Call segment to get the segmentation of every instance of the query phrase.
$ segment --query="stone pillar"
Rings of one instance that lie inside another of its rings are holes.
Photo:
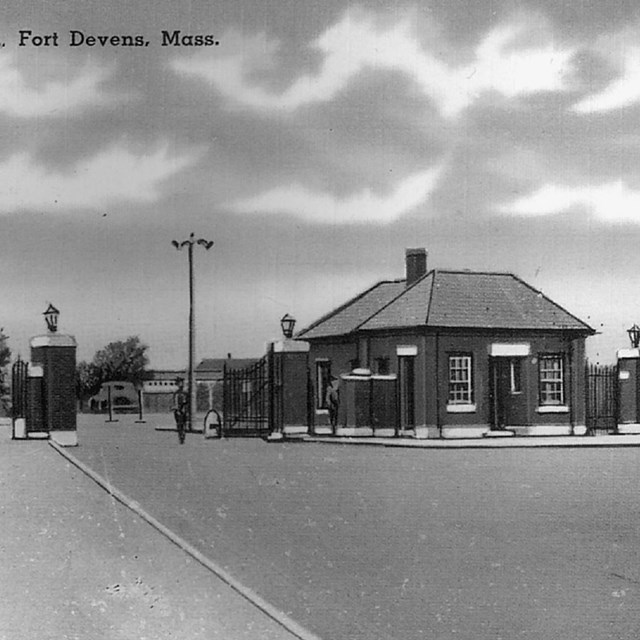
[[[287,435],[298,435],[308,433],[308,361],[309,343],[290,339],[285,339],[271,343],[270,348],[272,360],[273,390],[275,421],[281,423],[281,431],[276,424],[276,431],[270,435],[268,439],[279,439]],[[280,410],[282,416],[277,416]]]
[[[52,332],[46,335],[38,336],[31,339],[31,362],[42,367],[43,402],[43,420],[45,429],[51,438],[63,446],[77,446],[75,377],[76,363],[76,341],[72,336],[58,334]]]
[[[618,433],[640,433],[640,348],[622,349],[617,352],[618,366]]]

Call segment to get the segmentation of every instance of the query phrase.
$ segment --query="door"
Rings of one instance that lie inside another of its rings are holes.
[[[528,424],[527,413],[527,399],[525,390],[524,369],[525,358],[519,357],[497,357],[492,359],[492,388],[493,428],[500,429],[511,426],[523,426]]]
[[[415,356],[399,356],[399,379],[400,401],[400,430],[410,430],[415,428]]]

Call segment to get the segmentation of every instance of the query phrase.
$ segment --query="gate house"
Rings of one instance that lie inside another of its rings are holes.
[[[476,437],[484,435],[557,435],[585,433],[585,339],[596,332],[588,325],[511,273],[434,270],[427,272],[425,249],[409,249],[406,253],[406,279],[380,282],[300,332],[295,338],[310,343],[309,361],[313,376],[315,425],[329,422],[324,397],[330,375],[341,376],[358,368],[370,370],[373,375],[397,376],[400,433],[422,437]]]

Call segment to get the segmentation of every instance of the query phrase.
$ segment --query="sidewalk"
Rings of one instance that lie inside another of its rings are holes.
[[[565,447],[573,448],[614,447],[640,447],[640,434],[625,434],[623,435],[572,436],[526,436],[455,439],[427,439],[378,437],[316,436],[304,436],[300,438],[290,438],[307,442],[331,444],[418,448],[433,449],[483,449]]]
[[[208,639],[254,639],[291,640],[294,636],[242,597],[193,558],[108,494],[45,442],[33,441],[25,442],[11,441],[9,427],[0,426],[0,640],[63,639],[119,640]]]

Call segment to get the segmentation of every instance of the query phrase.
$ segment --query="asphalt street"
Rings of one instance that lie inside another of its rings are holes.
[[[275,640],[292,640],[292,636],[132,512],[115,500],[44,441],[18,442],[10,440],[10,428],[2,426],[0,430],[0,640],[211,640],[250,640],[256,638]]]
[[[175,433],[153,429],[162,418],[150,417],[142,426],[125,418],[111,425],[96,417],[80,421],[80,446],[72,452],[170,528],[263,597],[322,638],[376,639],[465,638],[476,640],[505,638],[575,639],[636,638],[640,630],[640,502],[640,449],[606,449],[419,450],[303,443],[267,443],[258,439],[207,440],[193,433],[181,447]]]

